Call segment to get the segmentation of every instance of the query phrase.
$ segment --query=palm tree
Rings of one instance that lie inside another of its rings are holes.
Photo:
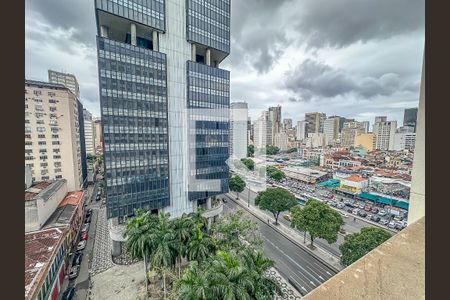
[[[204,272],[203,268],[199,268],[198,262],[194,261],[190,263],[189,269],[185,272],[182,277],[175,285],[175,286],[178,291],[178,300],[196,300],[217,299],[216,297],[212,297],[210,285],[207,272]]]
[[[216,245],[214,239],[201,231],[201,225],[198,225],[193,235],[188,244],[187,251],[187,256],[189,260],[203,261],[211,255],[216,249]]]
[[[204,210],[200,207],[199,207],[196,212],[195,212],[191,214],[191,218],[193,229],[193,230],[197,230],[194,228],[197,227],[198,225],[202,226],[199,228],[207,228],[208,223],[207,218],[206,219],[203,215]]]
[[[126,226],[125,234],[127,238],[126,246],[127,250],[133,258],[143,258],[144,260],[145,283],[146,287],[146,291],[148,291],[147,271],[148,269],[147,263],[147,259],[151,254],[154,247],[153,243],[152,232],[152,225],[153,221],[149,213],[141,210],[136,210],[135,217],[129,220]]]
[[[153,252],[152,263],[158,269],[162,270],[163,282],[164,298],[166,298],[166,278],[165,274],[164,269],[170,268],[174,266],[177,254],[176,248],[175,235],[169,221],[169,215],[163,212],[162,211],[159,215],[157,224],[155,229],[156,233],[154,237],[154,243],[155,247]]]
[[[172,227],[174,231],[175,239],[175,246],[177,253],[177,258],[176,258],[178,266],[178,278],[182,277],[181,276],[181,268],[182,258],[186,255],[188,242],[192,234],[191,227],[192,229],[192,220],[184,214],[178,219],[172,221]]]

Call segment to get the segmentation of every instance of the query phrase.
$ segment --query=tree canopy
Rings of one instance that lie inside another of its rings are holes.
[[[254,145],[248,145],[247,150],[247,157],[253,157],[254,155],[255,149]]]
[[[366,227],[361,229],[359,233],[350,234],[346,236],[343,244],[339,248],[342,254],[341,261],[342,265],[348,266],[384,242],[391,237],[391,234],[383,229],[374,227]]]
[[[234,192],[241,193],[245,188],[246,184],[244,180],[239,176],[237,175],[233,175],[229,180],[229,189]]]
[[[242,158],[241,161],[250,171],[253,171],[255,167],[255,164],[253,160],[249,158]]]
[[[292,153],[297,152],[297,148],[291,148],[287,150],[287,153]]]
[[[267,177],[268,177],[276,181],[280,181],[286,178],[285,174],[282,171],[274,167],[267,167],[266,173],[267,171]]]
[[[268,145],[265,149],[265,153],[268,155],[275,155],[279,153],[280,149],[278,147],[270,145]]]
[[[329,243],[333,243],[337,241],[337,235],[340,228],[344,223],[340,214],[323,203],[313,199],[309,199],[306,203],[303,209],[297,209],[292,212],[292,217],[291,226],[292,226],[300,230],[308,232],[311,237],[311,246],[313,246],[314,239],[318,237],[324,239]]]
[[[274,215],[275,219],[275,224],[278,224],[278,217],[281,212],[286,211],[290,209],[297,204],[297,202],[294,195],[287,190],[279,187],[273,188],[267,188],[265,191],[259,192],[255,200],[256,205],[262,209],[270,211]]]

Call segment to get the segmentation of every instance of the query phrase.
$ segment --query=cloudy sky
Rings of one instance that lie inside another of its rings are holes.
[[[281,105],[284,118],[293,118],[294,122],[304,119],[304,113],[317,111],[373,122],[375,115],[385,115],[402,123],[404,108],[417,106],[424,45],[424,0],[232,0],[231,54],[220,66],[231,71],[231,101],[248,101],[252,120],[270,106]],[[52,69],[75,74],[80,84],[81,100],[86,108],[96,115],[100,115],[95,42],[94,0],[26,0],[26,79],[47,80],[47,70]]]

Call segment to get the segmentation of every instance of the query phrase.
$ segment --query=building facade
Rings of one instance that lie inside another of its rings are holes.
[[[33,181],[41,181],[66,178],[69,191],[79,190],[83,182],[78,107],[78,102],[76,97],[69,89],[62,85],[37,81],[25,80],[25,165],[31,167],[32,173]]]
[[[122,1],[96,0],[97,39],[101,108],[103,132],[108,218],[121,222],[122,217],[132,215],[137,207],[154,211],[167,211],[173,218],[195,211],[197,205],[209,201],[214,196],[228,191],[228,166],[226,162],[229,156],[229,72],[219,68],[220,62],[228,56],[230,49],[230,1],[223,0],[210,2],[163,0],[138,1],[134,0]]]
[[[278,147],[281,151],[285,151],[288,150],[289,145],[289,141],[287,133],[284,131],[282,131],[274,135],[274,146]]]
[[[283,127],[285,130],[289,130],[292,129],[293,124],[292,119],[288,118],[284,119],[283,120]]]
[[[95,135],[94,133],[95,138],[94,142],[96,149],[96,153],[103,152],[103,140],[102,127],[101,118],[94,118],[94,127]]]
[[[95,127],[93,118],[91,113],[86,109],[83,110],[84,132],[85,142],[86,154],[88,154],[95,155],[96,151],[95,152],[96,147],[95,142]]]
[[[84,119],[83,114],[84,108],[82,104],[79,100],[77,100],[78,110],[79,133],[80,139],[80,155],[81,159],[82,181],[82,185],[84,188],[87,184],[87,173],[88,175],[87,158],[86,151],[84,127]]]
[[[339,118],[329,118],[324,121],[323,129],[323,133],[325,134],[327,140],[326,141],[328,145],[332,145],[337,138],[338,140],[339,132]]]
[[[269,114],[267,111],[263,111],[260,116],[256,121],[254,125],[254,144],[257,149],[261,149],[266,147],[268,145],[273,145],[272,132],[272,122],[270,121]]]
[[[230,116],[230,135],[231,139],[230,144],[230,156],[234,159],[239,159],[247,157],[248,135],[248,106],[246,102],[235,102],[231,103]]]
[[[306,113],[305,116],[305,121],[307,122],[306,129],[306,136],[310,133],[323,133],[323,125],[326,118],[326,114],[324,113],[314,112],[312,113]]]
[[[349,147],[354,146],[356,136],[365,132],[363,124],[359,122],[345,122],[342,130],[341,137],[341,145],[345,147]]]
[[[305,121],[299,121],[297,122],[296,133],[296,139],[299,141],[301,141],[306,138],[306,128],[307,122]]]
[[[368,151],[372,151],[374,150],[375,136],[373,133],[361,133],[363,134],[358,134],[355,138],[354,143],[354,147],[362,147],[366,149]]]
[[[282,127],[281,110],[281,106],[277,105],[279,106],[273,107],[269,107],[268,114],[269,112],[269,118],[272,125],[272,135],[271,133],[272,138],[276,136],[274,135],[278,133],[281,131]],[[273,145],[273,140],[272,143]]]
[[[395,133],[394,136],[394,140],[392,150],[400,151],[405,150],[414,150],[415,147],[416,133],[412,132],[404,132],[402,133]]]
[[[73,74],[59,72],[51,70],[48,70],[48,78],[50,83],[61,84],[68,88],[79,100],[80,97],[80,90],[78,82],[76,78]]]
[[[418,108],[417,107],[415,108],[409,108],[404,110],[404,113],[403,126],[410,126],[414,128],[414,132],[416,131],[417,117]]]
[[[395,121],[384,121],[380,122],[376,122],[373,127],[373,132],[375,136],[375,149],[382,150],[393,150],[394,140],[394,135],[396,131],[397,127],[397,122]]]
[[[364,128],[364,132],[366,133],[370,132],[370,121],[364,121],[362,122],[361,122]]]

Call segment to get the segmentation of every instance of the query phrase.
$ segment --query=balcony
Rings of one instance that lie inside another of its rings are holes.
[[[204,211],[203,216],[208,219],[220,215],[223,211],[223,205],[222,201],[218,200],[216,203],[216,205],[211,208]]]

